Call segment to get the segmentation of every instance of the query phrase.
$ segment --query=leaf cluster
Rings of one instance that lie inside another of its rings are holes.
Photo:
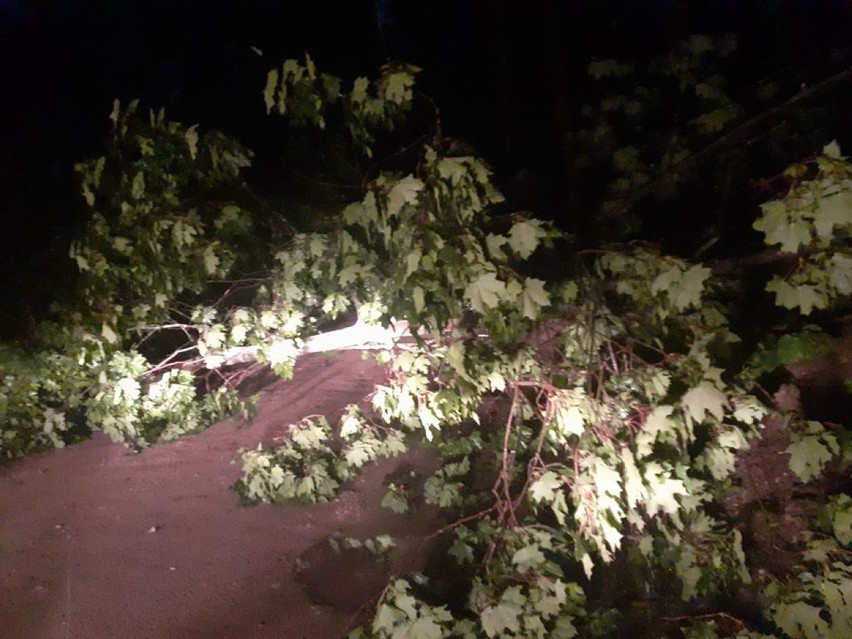
[[[339,427],[340,446],[333,446],[331,427],[325,417],[307,418],[290,426],[281,444],[267,451],[260,444],[256,449],[244,452],[242,456],[242,476],[233,489],[248,503],[270,502],[275,503],[319,503],[328,501],[335,496],[340,485],[349,479],[364,466],[383,457],[394,457],[407,449],[403,434],[399,431],[374,427],[365,420],[356,406],[351,405],[342,417]]]

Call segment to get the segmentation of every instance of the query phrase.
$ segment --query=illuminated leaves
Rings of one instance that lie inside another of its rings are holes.
[[[838,252],[831,257],[827,265],[827,270],[829,279],[828,282],[830,288],[834,289],[839,296],[843,296],[852,294],[852,255],[843,254]]]
[[[827,304],[827,297],[821,288],[811,284],[794,285],[780,278],[775,277],[766,286],[766,291],[776,294],[776,304],[789,309],[798,309],[802,315],[808,315],[815,309],[825,308]]]
[[[725,394],[709,382],[703,382],[685,393],[681,400],[682,407],[686,416],[695,423],[702,423],[708,414],[718,421],[722,420],[729,401]]]
[[[565,479],[558,473],[551,471],[546,471],[531,484],[529,492],[531,499],[535,502],[541,502],[545,503],[553,501],[557,493],[562,487]]]
[[[505,595],[499,604],[487,608],[482,611],[480,617],[483,629],[489,638],[505,636],[504,631],[507,631],[513,634],[520,629],[520,623],[518,618],[522,611],[521,605]]]
[[[398,105],[402,105],[411,101],[414,82],[414,75],[419,69],[409,66],[384,74],[381,80],[381,85],[383,89],[383,98]]]
[[[472,308],[480,313],[484,313],[487,309],[496,307],[506,295],[506,284],[502,281],[498,279],[494,273],[490,272],[481,275],[472,281],[467,286],[464,293],[465,297],[470,303]]]
[[[781,276],[775,276],[767,285],[767,291],[775,293],[778,304],[788,309],[798,309],[801,314],[808,315],[815,309],[825,309],[836,300],[843,299],[852,292],[852,257],[846,240],[852,230],[852,166],[843,159],[835,142],[824,148],[824,155],[815,161],[818,172],[812,178],[795,182],[785,197],[762,205],[762,216],[752,226],[765,234],[765,242],[770,245],[779,244],[782,251],[793,252],[808,249],[800,258],[795,268]],[[809,167],[802,165],[796,165],[788,170],[789,174],[806,175]]]
[[[404,579],[395,579],[387,587],[378,605],[370,627],[374,639],[444,639],[454,635],[450,632],[454,619],[445,607],[431,606],[415,598],[411,593],[411,585]],[[362,632],[357,630],[347,636],[353,639],[364,636]]]
[[[374,171],[361,200],[342,207],[320,234],[292,235],[275,250],[273,273],[250,286],[258,296],[252,308],[237,308],[226,299],[191,307],[230,274],[236,245],[256,246],[252,213],[232,204],[184,198],[186,185],[223,186],[217,177],[235,177],[251,156],[237,145],[190,127],[167,128],[129,137],[136,163],[121,170],[110,156],[81,166],[84,198],[110,214],[93,217],[89,236],[72,250],[98,314],[57,370],[92,369],[95,377],[65,386],[58,373],[11,392],[11,375],[0,376],[0,417],[7,418],[10,403],[31,401],[14,419],[30,418],[44,441],[61,442],[69,422],[65,396],[84,403],[90,423],[115,438],[143,446],[157,436],[169,439],[201,427],[233,404],[214,392],[206,409],[198,408],[197,379],[186,370],[167,370],[148,376],[152,364],[140,355],[115,356],[132,329],[180,318],[179,339],[187,341],[186,363],[226,373],[225,354],[236,345],[282,372],[302,353],[303,335],[317,322],[358,305],[360,318],[409,321],[414,336],[401,352],[384,354],[391,376],[371,397],[382,426],[349,407],[341,421],[337,440],[323,419],[296,424],[282,447],[245,452],[239,491],[247,500],[317,502],[333,498],[339,486],[367,464],[406,448],[397,426],[421,431],[438,446],[470,447],[443,464],[422,486],[426,503],[457,510],[494,493],[468,491],[469,454],[478,461],[496,459],[509,479],[499,505],[502,522],[488,509],[450,551],[467,563],[481,560],[483,547],[497,549],[487,570],[480,571],[464,620],[419,600],[409,583],[398,579],[386,591],[370,627],[371,639],[570,637],[580,634],[567,604],[583,605],[580,587],[560,582],[554,566],[572,571],[577,561],[589,575],[596,561],[610,562],[632,532],[647,533],[640,546],[647,559],[665,561],[684,580],[684,594],[691,598],[736,562],[743,581],[741,537],[728,544],[703,506],[713,498],[713,483],[727,480],[747,439],[731,420],[756,429],[765,412],[754,400],[740,397],[735,370],[722,381],[722,347],[736,339],[727,328],[726,309],[712,297],[709,269],[643,246],[605,251],[589,270],[568,273],[562,281],[537,280],[520,261],[531,257],[552,232],[543,222],[515,216],[490,223],[488,206],[501,199],[485,163],[471,156],[443,157],[439,148],[419,147],[417,168],[394,166],[394,172]],[[817,161],[820,180],[796,179],[784,201],[766,203],[755,227],[780,250],[798,254],[797,271],[768,285],[781,305],[808,313],[852,292],[852,260],[848,248],[850,197],[847,168],[835,144]],[[347,95],[308,59],[270,71],[263,97],[267,110],[322,128],[331,109],[368,156],[374,136],[392,127],[412,100],[413,69],[389,65],[376,82],[358,78]],[[840,443],[829,432],[796,433],[789,449],[791,467],[802,480],[814,479],[838,455]],[[735,114],[718,83],[701,79],[684,85],[713,108],[692,122],[703,131],[719,131]],[[648,179],[645,149],[620,143],[608,147],[623,190]],[[835,622],[848,600],[845,581],[834,580],[811,592]],[[478,428],[479,408],[488,394],[511,396],[518,391],[509,413]],[[787,628],[827,631],[800,602],[778,612]],[[635,117],[642,111],[633,96],[611,96],[603,110]],[[409,508],[407,486],[392,484],[381,503],[398,513]],[[629,66],[598,60],[589,69],[597,78],[629,73]],[[832,514],[832,529],[840,540],[851,538],[848,507]],[[172,174],[160,154],[174,152],[193,172],[188,177]],[[564,540],[560,548],[518,531],[528,527]],[[717,46],[712,38],[689,41],[696,57]],[[517,522],[506,525],[520,498],[530,501]],[[121,175],[119,192],[103,188],[104,176]],[[471,436],[446,441],[465,419]],[[116,134],[135,124],[115,112]],[[667,162],[684,158],[685,149],[672,148]]]
[[[276,340],[266,347],[263,351],[268,362],[273,366],[292,362],[301,352],[301,348],[297,346],[293,340]]]
[[[818,199],[815,206],[814,217],[814,227],[818,236],[824,239],[831,239],[835,230],[848,229],[852,224],[852,190],[827,195]]]
[[[839,452],[839,445],[834,435],[826,432],[819,422],[808,422],[806,433],[795,437],[787,449],[790,456],[789,465],[791,470],[804,482],[808,482],[821,474],[826,464],[834,458]]]
[[[679,265],[675,264],[668,269],[657,275],[650,287],[651,293],[665,292],[670,302],[675,309],[682,311],[694,306],[700,306],[704,283],[710,275],[710,269],[699,265],[692,266],[684,270]]]
[[[847,637],[852,633],[852,567],[848,559],[848,551],[830,538],[813,538],[805,555],[807,566],[780,588],[770,586],[767,590],[771,593],[773,599],[769,611],[771,619],[788,636],[806,639],[839,639]],[[829,510],[845,501],[848,507],[849,497],[844,495],[829,504]]]
[[[396,217],[399,213],[403,206],[413,204],[417,201],[419,194],[423,189],[424,185],[422,181],[410,175],[396,182],[390,190],[387,196],[387,206],[386,213],[389,218]]]
[[[334,497],[341,483],[349,479],[355,470],[382,457],[390,457],[405,451],[405,445],[401,433],[379,431],[361,422],[356,408],[349,407],[346,419],[360,421],[357,431],[353,431],[352,421],[347,421],[346,445],[337,453],[327,444],[331,438],[331,430],[326,418],[308,418],[290,426],[288,439],[275,449],[266,450],[261,446],[242,454],[242,477],[233,487],[249,503],[267,502],[280,503],[292,502],[309,503],[325,502]]]
[[[564,436],[571,435],[582,435],[586,427],[586,421],[589,416],[589,406],[582,389],[576,389],[569,391],[560,389],[551,396],[549,410],[558,433]]]
[[[529,258],[538,246],[541,241],[547,234],[542,225],[541,221],[532,219],[516,222],[509,231],[508,239],[508,243],[511,248],[521,259],[525,259]]]
[[[550,300],[544,288],[545,281],[534,278],[527,278],[524,282],[524,287],[522,297],[522,302],[523,316],[533,321],[538,318],[540,314],[540,309],[550,305]]]
[[[788,212],[785,203],[781,201],[771,201],[760,206],[764,215],[752,224],[754,229],[765,234],[765,242],[770,245],[779,244],[781,251],[794,253],[801,247],[811,244],[811,227],[803,220],[793,218]]]

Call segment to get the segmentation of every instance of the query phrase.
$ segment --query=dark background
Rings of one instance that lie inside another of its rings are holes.
[[[573,152],[564,135],[580,126],[579,113],[592,91],[586,70],[592,58],[611,57],[638,59],[668,50],[674,43],[694,33],[735,33],[740,46],[729,72],[735,99],[746,95],[757,82],[770,77],[780,82],[779,104],[805,88],[842,72],[851,63],[852,3],[848,0],[545,0],[525,2],[502,0],[314,0],[305,2],[282,0],[0,0],[0,217],[0,257],[4,305],[24,303],[47,265],[59,259],[86,219],[73,168],[74,162],[98,154],[107,133],[112,100],[141,98],[143,108],[163,106],[171,119],[227,131],[258,152],[261,167],[269,145],[269,122],[260,96],[267,70],[285,58],[310,54],[321,70],[348,78],[373,74],[388,59],[408,61],[423,68],[417,86],[440,106],[444,134],[468,140],[494,167],[499,179],[517,205],[570,230],[591,217],[583,183],[567,169]],[[826,127],[790,144],[789,158],[774,158],[750,170],[768,176],[836,137],[850,149],[850,93],[848,82],[806,106]],[[723,224],[741,234],[756,214],[756,194],[744,192],[739,200],[728,202]],[[649,235],[677,244],[669,213],[647,225]],[[715,222],[709,207],[696,206],[688,226],[691,233]]]

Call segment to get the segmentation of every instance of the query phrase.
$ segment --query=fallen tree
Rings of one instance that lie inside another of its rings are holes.
[[[418,139],[411,170],[376,170],[361,193],[319,232],[269,234],[266,250],[258,250],[259,220],[250,214],[239,172],[251,155],[232,140],[152,116],[146,124],[116,104],[112,153],[80,166],[84,195],[95,211],[87,236],[71,250],[82,276],[82,305],[43,327],[45,350],[4,369],[3,450],[10,457],[49,442],[61,446],[76,421],[139,448],[197,430],[242,406],[233,389],[246,367],[267,365],[286,377],[301,353],[384,346],[390,379],[371,394],[375,422],[351,409],[336,429],[321,421],[296,424],[286,451],[255,451],[243,461],[252,499],[331,498],[337,485],[367,460],[404,446],[403,432],[422,433],[447,459],[424,488],[428,502],[453,511],[451,554],[470,565],[465,607],[449,609],[415,576],[401,576],[389,585],[372,620],[353,637],[562,637],[606,635],[617,624],[607,607],[585,595],[592,574],[628,557],[646,591],[675,575],[677,595],[686,602],[752,587],[766,597],[759,628],[739,619],[738,637],[760,637],[764,626],[801,637],[844,637],[852,622],[848,614],[850,498],[841,490],[825,496],[824,521],[801,552],[808,570],[755,581],[739,523],[718,506],[734,487],[736,462],[773,408],[759,380],[778,366],[761,357],[781,342],[743,354],[730,320],[729,283],[705,265],[662,254],[650,245],[607,247],[571,255],[561,276],[547,281],[528,274],[528,260],[560,238],[544,221],[512,213],[499,228],[488,212],[502,200],[487,165],[475,156],[449,154],[440,139]],[[849,249],[852,168],[834,144],[812,161],[791,168],[792,184],[783,197],[766,203],[755,227],[780,251],[797,255],[796,267],[766,285],[780,306],[802,317],[843,302],[852,290],[852,256]],[[349,91],[307,62],[288,61],[268,76],[266,108],[305,126],[340,121],[355,151],[371,158],[378,137],[401,121],[412,106],[414,68],[388,65],[373,83],[358,78]],[[785,417],[791,468],[803,483],[848,462],[848,431],[814,422],[791,410]],[[354,327],[317,333],[319,326],[356,306],[360,320]],[[487,490],[470,490],[470,470],[487,463],[494,480]],[[718,636],[705,616],[677,619],[699,636]],[[482,406],[499,397],[501,418],[482,421]],[[387,503],[404,510],[405,495],[392,491]],[[348,442],[342,453],[327,443],[334,435]],[[261,277],[235,277],[263,266]],[[406,349],[394,347],[406,333]]]

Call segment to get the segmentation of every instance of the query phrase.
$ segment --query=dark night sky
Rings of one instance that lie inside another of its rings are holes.
[[[4,85],[0,100],[0,269],[5,272],[37,271],[44,247],[52,244],[53,253],[63,250],[82,215],[73,173],[74,162],[97,153],[106,132],[112,99],[142,98],[143,107],[164,107],[171,118],[233,133],[251,148],[263,147],[266,120],[260,95],[267,69],[285,59],[309,52],[321,69],[347,78],[374,73],[388,56],[424,67],[418,85],[440,105],[446,134],[470,140],[504,177],[526,168],[539,176],[541,216],[555,218],[568,197],[560,177],[557,120],[570,126],[586,92],[585,70],[591,57],[633,56],[666,49],[668,45],[694,32],[736,32],[741,43],[738,71],[743,86],[765,76],[801,67],[802,83],[838,72],[825,64],[849,65],[852,4],[847,0],[544,0],[529,2],[502,0],[302,0],[0,0],[0,70]],[[263,59],[254,54],[250,47],[262,49]]]

